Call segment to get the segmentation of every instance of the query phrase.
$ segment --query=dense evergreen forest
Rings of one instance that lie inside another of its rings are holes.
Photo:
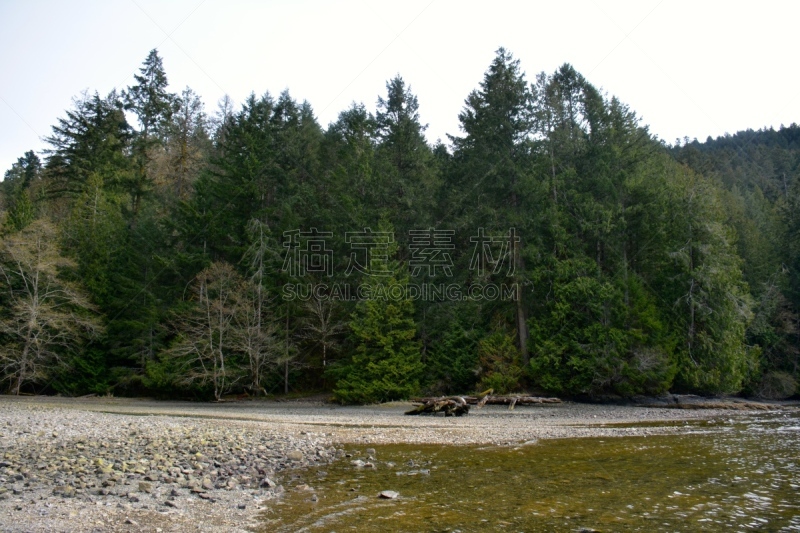
[[[237,109],[227,97],[210,114],[191,88],[172,93],[158,51],[150,51],[131,87],[105,95],[82,93],[52,128],[44,153],[27,152],[5,173],[0,192],[0,390],[11,393],[105,394],[218,399],[230,394],[265,395],[327,391],[346,404],[385,401],[423,393],[527,390],[573,397],[627,396],[665,392],[738,393],[781,399],[795,394],[798,375],[800,287],[800,128],[796,125],[668,146],[654,137],[625,104],[599,91],[569,65],[528,80],[511,54],[501,48],[458,115],[462,131],[432,146],[426,141],[417,96],[400,76],[388,81],[374,111],[355,103],[324,129],[307,102],[296,102],[289,93],[252,95]]]

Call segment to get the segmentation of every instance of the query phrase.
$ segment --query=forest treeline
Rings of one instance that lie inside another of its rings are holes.
[[[340,402],[361,403],[405,398],[420,393],[527,390],[574,397],[625,396],[666,392],[743,393],[779,399],[797,392],[800,289],[800,126],[667,145],[652,135],[627,105],[599,91],[569,65],[528,79],[510,52],[500,49],[459,113],[460,132],[431,146],[426,140],[416,95],[400,76],[389,80],[373,111],[355,102],[325,128],[319,124],[309,103],[295,101],[288,92],[250,96],[238,108],[225,96],[211,114],[191,88],[171,93],[160,56],[151,50],[130,87],[104,95],[87,91],[55,122],[44,153],[27,152],[6,172],[0,190],[0,388],[9,393],[114,394],[219,399],[228,394],[260,395],[329,390]]]

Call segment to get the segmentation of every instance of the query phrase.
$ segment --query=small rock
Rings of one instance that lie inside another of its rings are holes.
[[[363,468],[366,464],[365,462],[359,459],[353,461],[351,461],[351,464],[357,468]]]
[[[237,505],[237,508],[243,510],[247,508],[246,504],[242,503],[241,503]]]
[[[138,488],[140,492],[149,493],[153,492],[152,491],[152,482],[142,481],[138,483]]]
[[[125,524],[133,525],[134,526],[138,526],[138,523],[131,519],[126,517]]]
[[[177,503],[173,501],[169,500],[165,500],[164,505],[172,508],[177,508]]]
[[[370,456],[375,456],[376,454],[376,450],[373,448],[367,448],[366,450],[366,454]]]
[[[299,461],[303,460],[304,456],[304,454],[299,450],[293,450],[287,453],[287,458],[293,461]]]
[[[69,485],[57,487],[53,490],[53,494],[59,494],[66,498],[68,497],[70,498],[76,496],[76,489]],[[13,492],[16,493],[16,490]]]
[[[261,487],[274,488],[277,484],[269,478],[264,478],[261,483],[260,485]]]
[[[379,498],[386,499],[396,499],[399,495],[399,493],[395,491],[383,491],[379,494]]]

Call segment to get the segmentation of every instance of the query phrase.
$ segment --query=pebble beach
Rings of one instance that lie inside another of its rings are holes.
[[[663,409],[637,406],[570,403],[519,407],[486,406],[463,417],[403,416],[411,404],[404,402],[358,407],[337,406],[320,400],[292,401],[244,401],[213,404],[135,399],[103,398],[14,397],[0,396],[0,532],[213,531],[251,531],[259,525],[259,515],[285,491],[283,481],[292,471],[343,459],[348,450],[389,443],[511,446],[534,443],[539,439],[645,435],[679,431],[683,422],[720,416],[747,416],[747,412],[736,412],[723,409]]]

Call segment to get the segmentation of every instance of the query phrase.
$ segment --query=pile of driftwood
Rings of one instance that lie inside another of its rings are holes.
[[[500,405],[509,405],[509,410],[513,410],[516,405],[550,404],[561,403],[561,399],[516,395],[492,396],[493,390],[491,389],[475,396],[426,397],[418,399],[413,402],[415,407],[404,414],[409,415],[434,414],[441,412],[446,416],[462,416],[468,414],[472,404],[479,408],[487,404]]]

